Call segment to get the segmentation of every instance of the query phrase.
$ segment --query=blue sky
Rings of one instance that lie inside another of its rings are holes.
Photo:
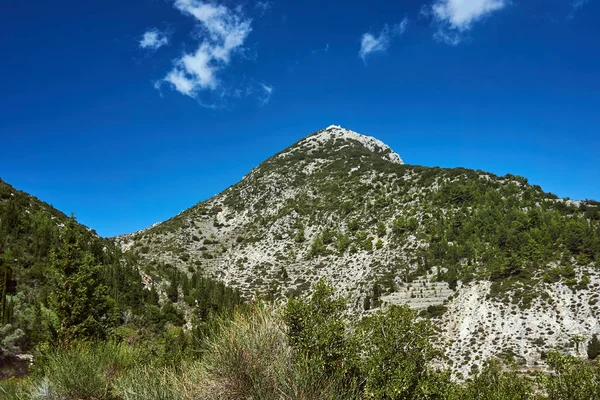
[[[411,164],[448,167],[462,166],[501,174],[519,174],[562,197],[600,199],[600,1],[547,0],[293,1],[105,0],[100,2],[31,0],[26,2],[3,2],[0,6],[0,178],[68,213],[74,211],[79,220],[105,236],[132,232],[169,217],[235,183],[258,163],[315,130],[334,124],[382,139]]]

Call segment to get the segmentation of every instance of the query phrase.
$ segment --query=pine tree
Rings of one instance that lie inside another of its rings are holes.
[[[110,322],[108,317],[111,303],[106,286],[103,282],[100,267],[96,265],[94,258],[91,253],[82,251],[80,245],[80,236],[77,230],[76,219],[72,216],[66,224],[61,245],[54,251],[52,266],[55,274],[56,284],[53,299],[53,306],[60,319],[59,336],[62,342],[68,343],[75,339],[82,338],[101,338],[105,336],[107,326]]]
[[[588,359],[592,360],[596,359],[600,354],[600,340],[599,340],[597,335],[593,335],[592,338],[588,344],[587,349]]]

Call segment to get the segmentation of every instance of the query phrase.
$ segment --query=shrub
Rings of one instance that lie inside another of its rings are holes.
[[[419,387],[428,386],[420,381],[429,377],[428,365],[441,353],[430,343],[435,331],[428,320],[421,320],[417,321],[415,312],[405,305],[401,306],[394,305],[361,320],[357,332],[358,341],[364,346],[359,363],[360,371],[365,382],[364,391],[365,397],[371,399],[407,399],[419,397],[418,392]]]
[[[324,255],[328,254],[324,244],[322,237],[318,234],[311,245],[311,246],[308,257],[311,258],[317,256]]]
[[[287,334],[290,345],[304,357],[312,361],[317,360],[321,363],[322,372],[327,374],[339,371],[345,371],[350,369],[352,364],[352,356],[354,352],[351,341],[347,340],[345,333],[346,329],[346,324],[344,316],[346,309],[346,303],[345,299],[334,297],[334,289],[328,285],[322,279],[314,286],[311,298],[291,298],[286,305],[283,317],[288,329]]]
[[[256,304],[250,313],[235,312],[232,322],[222,320],[217,328],[220,333],[207,343],[207,351],[201,367],[204,378],[200,386],[202,393],[200,398],[239,399],[279,399],[291,366],[291,349],[287,343],[283,324],[276,316],[273,310],[261,304]]]
[[[554,373],[546,374],[540,374],[538,377],[538,385],[544,389],[549,400],[559,400],[564,399],[579,400],[600,399],[600,369],[591,367],[581,360],[575,357],[554,352],[549,352],[547,358],[547,363],[552,369]]]
[[[78,342],[68,348],[59,348],[44,356],[41,361],[44,365],[42,371],[48,382],[49,391],[60,398],[75,399],[104,399],[112,397],[111,386],[114,380],[125,371],[144,361],[143,352],[133,347],[122,344],[106,343],[97,344],[85,342]]]
[[[438,318],[442,316],[447,310],[447,307],[443,305],[431,305],[425,310],[421,311],[422,316],[430,318]]]
[[[294,239],[296,243],[301,243],[305,241],[305,232],[303,228],[299,230]]]
[[[23,400],[31,398],[26,387],[21,382],[14,379],[8,379],[10,380],[0,381],[0,398],[4,399],[17,400]]]
[[[179,400],[185,398],[174,388],[174,383],[177,382],[176,373],[184,374],[189,377],[191,375],[188,369],[182,368],[178,371],[174,368],[158,368],[153,365],[141,365],[136,368],[132,369],[115,381],[113,387],[113,391],[117,398],[125,400]],[[187,382],[178,386],[180,388],[187,388],[191,385]]]
[[[459,398],[494,400],[520,400],[533,398],[533,393],[531,385],[521,376],[514,371],[504,371],[499,361],[492,360],[485,363],[483,370],[470,382],[462,389]]]
[[[592,360],[596,359],[600,354],[600,341],[597,336],[597,335],[594,334],[588,344],[587,349],[587,354],[589,359]]]

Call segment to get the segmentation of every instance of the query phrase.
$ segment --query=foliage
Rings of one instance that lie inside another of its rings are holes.
[[[360,370],[365,381],[364,396],[369,399],[395,399],[414,398],[418,397],[421,380],[428,377],[428,365],[441,353],[430,343],[435,331],[428,320],[416,320],[416,313],[407,306],[392,306],[382,311],[378,311],[374,314],[364,318],[359,325],[357,334],[359,343],[363,346],[361,351]]]
[[[70,346],[51,349],[39,357],[32,375],[24,380],[0,382],[0,394],[7,399],[50,398],[68,400],[90,399],[105,400],[190,400],[194,399],[247,400],[311,399],[316,400],[403,399],[493,400],[542,399],[599,399],[600,369],[574,357],[551,352],[547,360],[552,371],[538,373],[535,381],[496,361],[488,361],[482,370],[465,383],[452,380],[449,371],[433,365],[440,353],[433,344],[435,333],[429,321],[417,319],[415,313],[408,308],[395,306],[368,316],[355,323],[344,320],[344,342],[355,341],[353,346],[346,345],[344,354],[340,354],[337,365],[355,365],[357,369],[342,374],[339,367],[325,370],[321,350],[314,352],[290,344],[291,327],[286,322],[287,307],[282,312],[271,305],[260,302],[213,320],[204,339],[200,358],[184,351],[173,362],[163,363],[164,354],[149,341],[133,344],[106,342],[73,342]],[[325,315],[332,315],[337,300],[321,281],[318,298]],[[315,330],[332,326],[329,318],[319,318],[320,322],[309,328]],[[308,307],[313,300],[307,297],[300,308]],[[300,299],[291,299],[295,304]]]
[[[600,399],[600,368],[590,366],[583,361],[575,357],[555,352],[549,352],[547,359],[547,363],[555,372],[551,374],[541,374],[538,378],[538,384],[546,390],[548,400],[570,399],[575,400],[593,400]]]
[[[283,318],[288,328],[288,338],[290,345],[308,360],[320,364],[319,368],[324,374],[337,373],[344,373],[352,368],[353,362],[350,356],[353,351],[353,342],[346,337],[346,323],[345,319],[346,307],[346,299],[334,297],[334,289],[327,285],[324,280],[320,280],[314,287],[312,294],[309,299],[297,298],[289,298],[285,308]]]
[[[207,343],[207,353],[204,359],[204,367],[206,376],[205,395],[208,398],[236,399],[241,398],[279,399],[280,394],[278,389],[282,387],[289,372],[290,365],[291,349],[287,344],[283,327],[271,310],[265,308],[261,305],[255,305],[253,310],[248,314],[235,312],[231,321],[225,320],[220,321],[218,329],[220,333]]]
[[[67,222],[62,239],[62,243],[53,256],[52,265],[52,270],[56,275],[56,283],[51,300],[53,307],[61,322],[58,332],[60,340],[67,343],[76,339],[87,338],[104,338],[111,322],[109,316],[111,305],[111,300],[108,296],[108,290],[102,279],[100,267],[96,265],[93,255],[89,252],[81,252],[80,238],[77,232],[75,220],[72,216]]]
[[[114,379],[136,365],[145,362],[144,352],[139,349],[122,344],[106,343],[97,344],[85,342],[74,342],[71,346],[64,348],[57,348],[44,356],[44,365],[39,373],[51,380],[52,387],[51,392],[59,398],[78,399],[111,399],[111,385]]]
[[[589,359],[592,360],[596,359],[600,354],[600,341],[598,338],[598,336],[594,334],[588,344],[587,349],[587,354]]]
[[[533,398],[533,387],[531,383],[521,375],[512,370],[505,370],[502,364],[497,360],[489,360],[484,366],[483,370],[462,388],[459,388],[460,397],[469,399],[492,400],[517,400]]]
[[[78,343],[80,339],[112,339],[135,341],[152,339],[158,346],[170,351],[155,350],[166,362],[195,346],[191,339],[173,331],[172,326],[185,324],[183,308],[168,301],[160,303],[155,284],[148,290],[144,288],[135,253],[121,253],[112,240],[102,239],[90,230],[46,204],[27,194],[16,190],[0,180],[0,375],[16,373],[3,367],[16,363],[16,356],[24,352],[36,352],[62,344]],[[165,267],[162,275],[170,281],[171,295],[181,290],[197,337],[203,337],[207,323],[217,315],[230,311],[243,300],[238,292],[195,272],[190,275]]]

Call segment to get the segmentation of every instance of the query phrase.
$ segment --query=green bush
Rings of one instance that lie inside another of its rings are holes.
[[[311,298],[290,298],[286,306],[283,317],[287,327],[287,334],[289,342],[301,355],[311,360],[319,360],[322,364],[322,370],[325,374],[349,370],[353,363],[352,357],[355,353],[351,341],[346,338],[346,322],[345,318],[346,306],[345,299],[334,297],[334,290],[322,279],[315,285]]]
[[[183,374],[187,377],[191,375],[189,370],[185,368],[178,369],[172,368],[158,368],[153,365],[141,365],[128,371],[117,379],[113,385],[113,392],[116,398],[124,400],[183,400],[184,398],[177,389],[179,389],[175,384],[179,381],[176,377],[178,373]],[[181,384],[180,386],[185,387],[190,386]]]
[[[482,371],[463,387],[458,390],[460,397],[467,399],[496,400],[516,400],[533,399],[533,387],[524,377],[511,370],[505,371],[499,361],[495,360],[491,360],[486,362]]]
[[[416,313],[407,306],[393,306],[387,307],[384,311],[379,310],[373,315],[365,317],[358,326],[358,341],[362,346],[359,366],[364,382],[364,396],[369,399],[407,399],[419,397],[419,387],[426,386],[420,381],[430,376],[428,366],[435,358],[442,354],[430,343],[435,331],[428,320],[416,320]]]
[[[600,369],[587,364],[582,360],[575,357],[555,352],[549,352],[546,361],[553,371],[548,374],[540,374],[538,377],[538,385],[543,388],[548,400],[561,400],[565,399],[576,400],[596,400],[600,399]]]
[[[60,398],[75,399],[109,399],[112,395],[112,383],[117,377],[138,364],[146,362],[145,354],[141,350],[124,344],[116,344],[109,342],[96,344],[87,342],[78,342],[65,349],[59,348],[48,353],[39,361],[43,363],[42,372],[44,377],[49,381],[49,391]]]
[[[587,354],[589,359],[592,360],[596,359],[600,354],[600,341],[597,336],[597,335],[594,334],[588,344],[587,349]]]
[[[24,400],[29,399],[32,397],[29,392],[28,387],[21,382],[15,379],[10,379],[5,381],[0,381],[0,398],[8,400]]]
[[[258,304],[248,313],[235,313],[232,321],[222,320],[218,328],[219,334],[214,336],[207,344],[202,366],[204,378],[202,386],[204,398],[235,399],[278,399],[291,367],[291,354],[292,350],[287,343],[283,325],[271,308]]]

